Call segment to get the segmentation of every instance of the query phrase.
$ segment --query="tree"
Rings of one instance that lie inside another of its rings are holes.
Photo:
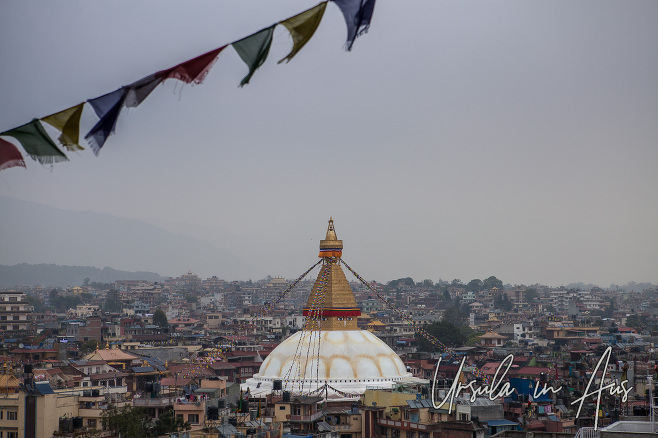
[[[407,278],[402,278],[390,281],[387,285],[393,288],[395,288],[399,286],[400,285],[413,286],[411,287],[415,286],[415,284],[414,280],[410,277],[405,277]]]
[[[456,325],[443,320],[422,327],[431,335],[447,346],[452,347],[462,346],[466,343],[473,332],[467,325]],[[419,351],[436,351],[437,347],[432,344],[429,340],[419,333],[416,333],[416,338]]]
[[[95,340],[88,340],[83,343],[80,348],[80,353],[82,354],[86,354],[91,352],[97,349],[98,347],[98,342]]]
[[[477,279],[473,279],[466,285],[466,289],[467,291],[478,292],[482,290],[483,283],[481,280]]]
[[[119,292],[115,289],[111,289],[107,292],[104,307],[104,309],[109,312],[121,312],[122,308],[122,304],[120,300],[120,296]]]
[[[449,290],[445,289],[443,293],[443,300],[448,301],[452,300],[451,294],[450,294]]]
[[[499,289],[503,289],[503,282],[495,277],[496,276],[490,276],[490,277],[484,280],[483,283],[483,290],[490,290],[494,288],[495,287]]]
[[[165,413],[161,414],[156,422],[152,432],[155,437],[166,435],[177,432],[181,430],[190,430],[191,426],[189,423],[184,421],[182,417],[175,417],[172,411],[166,411]]]
[[[159,308],[155,310],[153,317],[153,324],[162,328],[167,328],[168,326],[168,322],[167,317],[164,311]]]
[[[513,305],[506,294],[501,294],[495,298],[493,303],[495,308],[506,311],[512,310],[513,306]]]
[[[142,438],[150,436],[150,421],[145,408],[133,408],[129,406],[125,406],[120,409],[113,405],[109,405],[102,415],[103,428],[110,431],[114,436],[118,435],[124,438]]]
[[[466,321],[467,317],[460,309],[459,307],[451,307],[445,311],[442,317],[441,321],[449,323],[456,326],[464,325]]]
[[[616,305],[614,298],[612,298],[608,306],[606,306],[603,312],[602,317],[605,318],[610,318],[613,316],[615,308],[615,303]]]
[[[198,303],[198,299],[195,295],[191,294],[186,294],[185,296],[185,300],[189,303]]]
[[[638,314],[632,314],[627,318],[626,322],[626,326],[639,330],[641,330],[647,326],[647,322],[646,317],[637,315]]]
[[[36,296],[32,295],[27,295],[27,301],[33,306],[35,314],[36,313],[43,313],[46,307],[44,303],[41,299]]]
[[[172,411],[167,411],[161,414],[155,422],[148,416],[148,412],[146,408],[133,408],[126,406],[120,409],[111,404],[102,415],[103,427],[114,435],[118,435],[124,438],[154,438],[184,430],[190,430],[190,424],[181,418],[174,416]]]
[[[538,294],[537,289],[533,288],[528,288],[524,293],[524,298],[527,303],[532,303],[538,298]]]

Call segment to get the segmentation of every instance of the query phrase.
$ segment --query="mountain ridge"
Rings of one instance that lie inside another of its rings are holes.
[[[120,217],[88,210],[80,211],[62,209],[34,202],[0,196],[0,241],[2,245],[0,252],[0,264],[12,266],[23,263],[35,265],[44,264],[54,264],[66,266],[86,266],[91,267],[106,266],[126,272],[156,272],[174,276],[191,271],[203,276],[215,275],[227,278],[248,278],[254,275],[248,266],[234,254],[203,239],[172,232],[142,220]]]
[[[100,268],[88,266],[72,266],[52,264],[36,264],[20,263],[12,266],[6,265],[0,265],[0,287],[5,288],[40,285],[46,287],[63,287],[82,286],[87,278],[91,282],[110,283],[120,280],[141,280],[155,282],[163,281],[168,278],[153,272],[141,271],[132,272],[119,270],[108,267]]]

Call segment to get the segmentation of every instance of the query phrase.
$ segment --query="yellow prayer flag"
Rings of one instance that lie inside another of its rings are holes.
[[[303,47],[310,39],[318,27],[325,11],[327,2],[325,1],[310,9],[280,22],[284,26],[288,29],[293,40],[293,47],[290,53],[285,57],[278,62],[280,63],[284,61],[289,62]]]
[[[79,145],[79,130],[81,115],[84,107],[84,103],[80,103],[80,104],[43,118],[41,120],[49,124],[57,129],[61,132],[61,136],[58,139],[62,145],[69,151],[84,150],[82,146]]]

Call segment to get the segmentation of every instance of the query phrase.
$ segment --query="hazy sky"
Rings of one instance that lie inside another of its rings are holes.
[[[231,252],[255,267],[254,271],[294,278],[313,263],[330,215],[335,219],[338,236],[345,241],[344,258],[366,278],[384,281],[400,277],[467,280],[495,275],[506,283],[565,284],[578,281],[601,284],[658,281],[658,18],[657,0],[378,0],[370,32],[356,41],[352,52],[344,52],[345,24],[337,7],[330,3],[315,38],[288,64],[276,64],[291,48],[290,36],[278,26],[269,58],[245,88],[237,88],[247,69],[232,48],[225,50],[203,84],[194,87],[168,80],[137,108],[125,111],[97,159],[88,149],[51,169],[28,159],[28,169],[14,168],[0,172],[0,195],[43,203],[62,209],[91,210],[144,221],[205,240]],[[0,132],[69,107],[243,37],[317,4],[316,0],[159,0],[155,1],[7,0],[0,1]],[[86,107],[82,136],[96,120]],[[195,268],[195,259],[190,262],[173,275]],[[110,267],[119,255],[107,253]]]

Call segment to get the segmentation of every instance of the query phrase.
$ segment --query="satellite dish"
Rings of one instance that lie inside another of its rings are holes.
[[[22,348],[25,346],[23,345],[25,344],[21,343],[19,344],[19,348],[23,349]]]

